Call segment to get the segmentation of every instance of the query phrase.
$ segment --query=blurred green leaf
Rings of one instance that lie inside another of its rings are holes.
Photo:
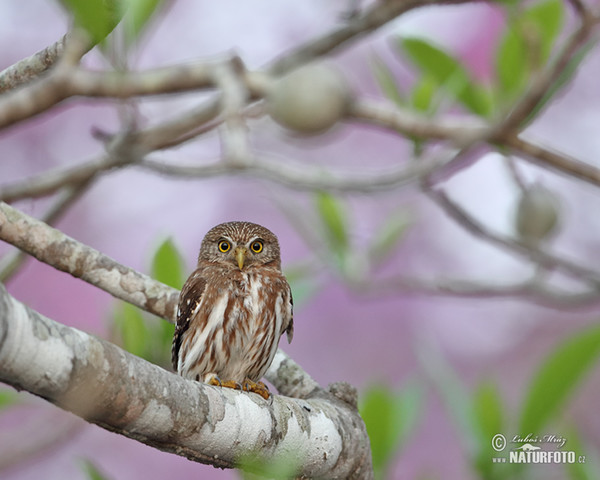
[[[502,433],[503,429],[502,407],[500,393],[495,383],[490,382],[486,382],[481,384],[475,393],[473,399],[473,406],[475,417],[482,433],[482,440],[490,443],[492,438],[495,434]]]
[[[430,75],[424,75],[415,85],[411,93],[411,104],[418,110],[430,114],[435,113],[435,106],[433,100],[438,89],[438,85],[434,78]]]
[[[108,477],[103,474],[96,466],[93,462],[88,459],[83,459],[81,463],[81,468],[84,472],[85,476],[88,480],[108,480]]]
[[[374,55],[371,59],[371,68],[374,74],[376,80],[384,96],[393,101],[397,105],[401,106],[406,104],[397,82],[389,68],[378,56]]]
[[[332,195],[326,192],[320,192],[316,194],[316,207],[325,231],[326,236],[331,248],[335,251],[339,252],[346,249],[349,244],[347,222],[346,214],[343,207],[342,203]]]
[[[137,307],[125,302],[119,302],[114,315],[114,323],[116,327],[124,349],[135,355],[146,358],[147,346],[151,340],[151,335],[141,312]]]
[[[511,97],[515,95],[525,87],[528,76],[527,57],[527,51],[525,41],[520,32],[515,26],[509,26],[500,43],[496,57],[496,70],[500,88],[502,94]]]
[[[414,386],[407,388],[400,393],[395,393],[384,385],[377,385],[369,388],[365,393],[361,402],[360,413],[365,423],[369,437],[371,446],[373,466],[377,478],[385,478],[385,473],[391,461],[403,442],[413,430],[419,416],[422,402],[422,394],[421,389]]]
[[[87,31],[95,45],[105,39],[110,32],[114,29],[121,19],[119,4],[119,0],[60,0],[61,2],[73,16],[75,24]]]
[[[17,393],[11,390],[0,390],[0,410],[7,408],[18,403],[19,399]]]
[[[489,116],[493,111],[492,99],[490,93],[471,79],[469,74],[459,61],[441,49],[429,42],[419,38],[402,38],[399,43],[400,47],[414,64],[425,74],[434,79],[439,85],[452,95],[469,110],[481,116]]]
[[[185,280],[184,275],[184,263],[182,257],[179,253],[171,238],[168,238],[162,242],[153,256],[151,268],[151,275],[159,281],[176,289],[180,289]]]
[[[311,299],[317,291],[319,287],[315,278],[315,274],[308,268],[304,265],[299,264],[288,266],[283,270],[292,292],[295,311]]]
[[[532,71],[539,68],[548,60],[556,39],[562,28],[564,16],[564,6],[560,0],[546,0],[536,4],[520,13],[507,25],[506,30],[500,42],[496,58],[496,68],[501,96],[506,97],[512,97],[521,92],[526,86]]]
[[[586,458],[584,462],[577,461],[574,463],[567,463],[565,467],[570,479],[573,480],[597,480],[600,476],[600,466],[598,454],[591,449],[586,449],[577,432],[572,428],[567,431],[566,435],[568,448],[565,450],[574,451],[578,458],[582,457]]]
[[[528,23],[532,25],[539,40],[541,52],[541,61],[545,62],[549,57],[556,39],[562,28],[564,17],[564,3],[560,0],[546,0],[537,3],[524,12],[522,16],[525,22],[525,29]]]
[[[559,344],[544,361],[530,382],[529,389],[522,408],[519,432],[524,435],[528,433],[538,434],[554,417],[558,415],[586,372],[597,362],[600,355],[600,326],[595,325],[571,337]]]
[[[162,0],[121,0],[122,2],[123,13],[126,21],[126,40],[128,44],[135,42],[139,37],[146,26],[155,13],[162,2]]]
[[[484,479],[501,478],[507,478],[504,474],[509,473],[505,465],[494,464],[491,459],[496,453],[492,447],[492,440],[495,435],[503,433],[504,429],[503,414],[503,407],[501,401],[501,396],[496,384],[489,381],[480,384],[478,388],[473,395],[473,413],[480,436],[478,443],[479,450],[474,458],[475,467]]]
[[[544,107],[550,99],[554,97],[558,91],[559,91],[570,82],[583,60],[596,44],[596,39],[593,39],[586,44],[572,56],[565,67],[554,81],[541,100],[530,113],[522,125],[524,126],[530,123],[539,113]]]
[[[409,214],[406,210],[401,210],[391,214],[375,233],[372,240],[369,250],[369,255],[372,262],[376,264],[380,262],[388,256],[391,251],[395,248],[407,229],[411,224],[411,218]]]
[[[291,455],[274,458],[266,458],[260,453],[248,454],[241,457],[237,462],[241,477],[245,480],[261,480],[265,479],[284,480],[295,478],[301,465],[299,460]],[[256,474],[250,472],[260,472],[260,475]]]

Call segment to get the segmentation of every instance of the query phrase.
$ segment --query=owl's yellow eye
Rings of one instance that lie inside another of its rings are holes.
[[[231,248],[231,244],[229,241],[223,240],[218,243],[218,245],[219,251],[224,253],[230,250]]]
[[[260,253],[263,249],[263,242],[259,240],[255,240],[250,246],[251,250],[255,253]]]

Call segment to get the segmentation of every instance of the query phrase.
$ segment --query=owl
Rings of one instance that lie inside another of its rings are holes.
[[[184,284],[180,293],[172,351],[172,363],[176,372],[186,378],[224,387],[236,388],[257,393],[267,399],[271,396],[265,385],[260,381],[274,358],[281,335],[285,332],[290,343],[293,335],[293,302],[290,287],[281,270],[280,249],[277,238],[270,230],[257,224],[237,221],[216,225],[204,236],[199,253],[197,267]]]

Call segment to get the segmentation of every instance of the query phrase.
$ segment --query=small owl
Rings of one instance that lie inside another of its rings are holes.
[[[277,237],[267,229],[251,222],[229,222],[215,226],[204,236],[199,253],[197,268],[186,281],[180,293],[176,327],[172,349],[173,368],[183,377],[215,385],[252,391],[268,399],[270,393],[260,380],[272,362],[277,350],[280,336],[285,332],[290,343],[293,335],[293,306],[291,290],[281,270],[280,250]]]

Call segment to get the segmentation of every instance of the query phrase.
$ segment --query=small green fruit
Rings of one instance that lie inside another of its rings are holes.
[[[548,238],[556,229],[559,222],[560,208],[560,201],[556,194],[547,188],[540,185],[534,185],[522,193],[517,206],[516,222],[516,229],[519,236],[524,242],[531,244],[537,244],[543,240]]]
[[[350,91],[343,75],[334,67],[321,63],[316,63],[303,66],[289,72],[274,80],[267,93],[266,97],[267,111],[274,121],[282,126],[303,134],[317,134],[325,132],[332,127],[343,117],[350,98]]]

